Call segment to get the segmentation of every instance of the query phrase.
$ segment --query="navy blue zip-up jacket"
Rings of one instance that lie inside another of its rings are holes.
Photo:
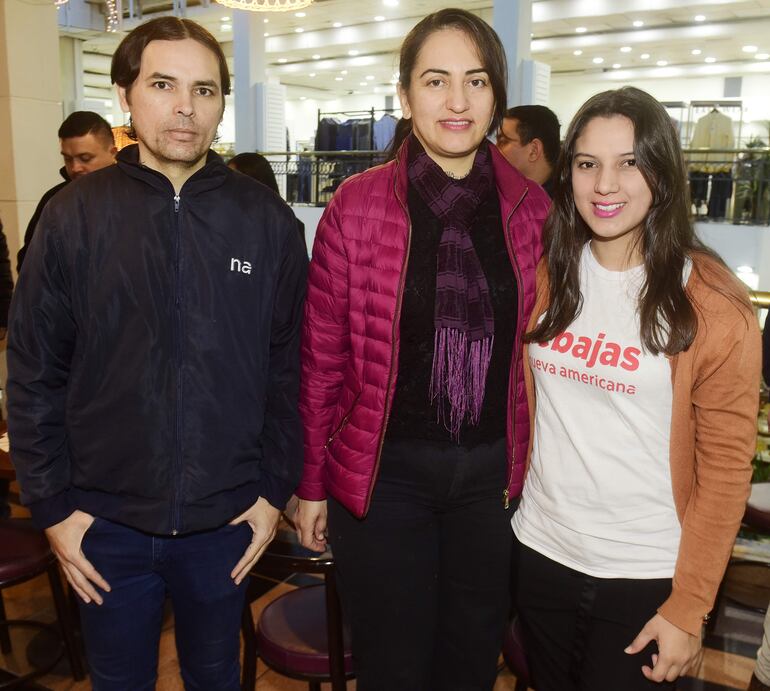
[[[281,508],[300,478],[302,464],[302,434],[297,408],[299,380],[299,335],[308,263],[291,210],[270,189],[226,167],[219,156],[210,151],[206,164],[185,183],[177,197],[168,178],[140,164],[136,145],[120,151],[117,164],[75,180],[46,205],[28,253],[11,309],[8,351],[8,403],[11,452],[25,502],[39,527],[54,525],[78,509],[154,534],[177,534],[216,528],[231,520],[262,496]]]

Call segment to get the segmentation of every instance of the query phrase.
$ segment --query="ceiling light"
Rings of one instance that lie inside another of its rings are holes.
[[[340,74],[345,75],[349,74],[347,70],[342,70],[341,69]]]
[[[259,12],[269,12],[273,11],[284,12],[303,9],[312,4],[314,0],[280,0],[280,3],[276,0],[217,0],[220,4],[231,8]]]
[[[285,58],[280,58],[276,61],[279,63],[283,64],[287,62],[287,59]]]
[[[263,34],[263,38],[264,36],[265,38],[270,36],[270,35],[268,32],[264,32]]]
[[[309,77],[312,78],[316,76],[316,73],[309,73]]]
[[[335,22],[331,25],[335,28],[340,28],[342,27],[342,23],[340,22]]]
[[[225,32],[229,32],[232,31],[232,24],[228,23],[222,23],[220,27],[221,31]]]
[[[269,19],[268,18],[264,18],[263,21],[264,24],[269,23]]]
[[[694,21],[697,22],[701,22],[705,21],[706,17],[703,15],[699,14],[694,16]]]
[[[640,20],[636,20],[633,22],[633,26],[637,28],[644,26],[644,21]]]
[[[614,63],[612,66],[613,69],[620,69],[622,65],[619,63]]]
[[[368,75],[364,78],[367,80],[373,80],[376,78],[372,75]]]
[[[368,85],[367,82],[360,82],[359,86],[366,86]]]
[[[705,60],[705,62],[710,64],[716,62],[716,58],[712,57],[706,57]]]
[[[585,33],[587,32],[587,28],[582,26],[578,27],[575,30],[576,33]]]
[[[578,56],[582,55],[583,53],[583,51],[579,49],[574,51],[573,50],[573,55]]]
[[[395,85],[399,84],[397,79],[391,79],[390,82],[390,84]],[[109,103],[112,104],[112,102]]]
[[[656,63],[656,65],[660,67],[664,67],[668,65],[668,61],[664,60],[658,60]]]
[[[701,54],[702,52],[701,50],[696,48],[697,49],[693,49],[691,52],[692,55],[697,56]]]
[[[359,51],[354,49],[352,49],[348,51],[348,55],[351,56],[355,56],[359,55]]]
[[[620,52],[624,53],[628,53],[632,51],[632,47],[628,46],[624,46],[620,48]]]
[[[221,16],[221,21],[224,22],[230,22],[231,18],[228,16],[223,16],[222,18]]]
[[[746,45],[742,47],[742,51],[748,53],[756,53],[758,49],[757,46],[753,45]]]
[[[390,7],[395,7],[399,5],[399,0],[383,0],[383,5]]]
[[[385,20],[385,17],[381,15],[378,15],[373,18],[375,22],[380,22]]]
[[[756,53],[754,57],[759,60],[767,60],[770,58],[770,54],[766,53]]]
[[[335,81],[343,81],[343,77],[335,77]]]
[[[306,100],[307,97],[305,96],[301,96],[300,95],[299,100],[303,101]]]
[[[298,18],[302,18],[306,17],[306,13],[304,12],[296,12],[294,16]]]
[[[595,64],[602,64],[604,61],[602,57],[596,57],[591,61]]]
[[[305,30],[301,27],[297,27],[296,29],[295,27],[295,32],[298,33],[303,33],[304,31]]]
[[[644,53],[640,55],[640,59],[645,60],[649,59],[650,58],[650,54],[648,53]]]
[[[312,57],[313,60],[318,60],[322,57],[318,54],[313,54]]]

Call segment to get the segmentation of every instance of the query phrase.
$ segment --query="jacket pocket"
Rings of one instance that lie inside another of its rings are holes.
[[[326,450],[334,440],[341,432],[347,424],[352,413],[361,395],[361,391],[359,391],[354,398],[346,413],[343,416],[337,426],[330,435],[325,443],[324,447]]]

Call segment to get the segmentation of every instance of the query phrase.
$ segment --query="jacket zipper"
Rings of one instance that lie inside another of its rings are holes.
[[[515,402],[510,403],[510,396],[515,394],[518,383],[517,379],[518,369],[517,365],[520,351],[520,339],[516,336],[514,346],[514,353],[512,362],[513,376],[512,390],[509,394],[509,400],[511,423],[511,461],[503,494],[504,509],[508,509],[510,505],[510,488],[515,460]],[[523,308],[521,271],[510,241],[509,232],[509,225],[513,215],[526,196],[529,189],[525,189],[524,193],[508,215],[504,230],[504,237],[511,262],[516,275],[517,287],[517,322],[521,324]],[[515,335],[518,336],[519,327]]]
[[[385,416],[382,427],[374,469],[368,490],[364,512],[364,516],[368,513],[374,486],[378,473],[383,445],[390,414],[389,405],[393,380],[397,333],[399,326],[401,308],[407,268],[411,249],[412,226],[406,206],[399,196],[397,188],[395,191],[395,196],[406,216],[409,220],[406,251],[404,260],[402,265],[392,331],[391,360],[388,376],[385,403]]]
[[[176,237],[175,260],[174,272],[175,284],[174,308],[175,312],[174,319],[176,327],[176,339],[175,347],[177,375],[176,380],[175,422],[174,440],[172,508],[171,535],[178,535],[180,526],[181,484],[181,412],[182,390],[182,350],[181,297],[180,259],[181,233],[179,216],[180,204],[180,193],[173,196]]]
[[[327,450],[329,446],[340,433],[347,423],[360,397],[361,393],[360,391],[355,397],[352,403],[338,425],[328,438],[324,446]]]

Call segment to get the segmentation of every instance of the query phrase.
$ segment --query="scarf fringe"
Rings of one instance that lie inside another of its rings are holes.
[[[451,435],[454,441],[459,442],[460,428],[465,421],[472,425],[478,425],[485,392],[485,386],[495,335],[489,335],[479,340],[469,341],[466,333],[454,328],[440,328],[435,331],[434,342],[434,353],[430,386],[430,400],[437,404],[437,420],[442,422]],[[447,422],[447,403],[449,408]]]

